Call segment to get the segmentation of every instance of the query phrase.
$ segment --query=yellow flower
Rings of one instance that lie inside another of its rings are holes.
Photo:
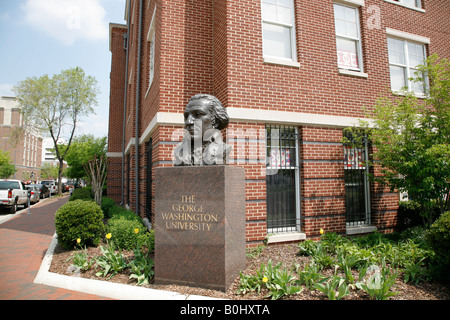
[[[76,240],[77,242],[78,245],[81,241],[81,239],[79,238]]]
[[[111,233],[108,233],[106,236],[107,239],[111,239],[112,235]]]
[[[321,227],[320,232],[321,235],[322,233],[323,235],[324,231]]]
[[[266,277],[265,276],[262,280],[263,284],[264,283],[268,282],[268,278]]]
[[[135,234],[138,234],[139,232],[139,228],[135,228],[137,229],[134,229]]]

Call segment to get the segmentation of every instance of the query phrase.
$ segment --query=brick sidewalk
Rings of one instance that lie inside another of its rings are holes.
[[[26,210],[0,225],[0,300],[104,300],[108,298],[42,285],[32,283],[38,272],[44,256],[55,232],[54,219],[56,210],[68,201],[68,197],[65,196],[61,198],[57,197],[43,201],[30,208],[31,214],[27,214]]]

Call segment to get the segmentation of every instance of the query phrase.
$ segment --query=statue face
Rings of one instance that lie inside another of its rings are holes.
[[[192,139],[199,139],[203,140],[203,136],[205,132],[209,129],[213,129],[211,112],[209,110],[209,105],[210,103],[206,100],[203,99],[199,100],[195,100],[190,102],[187,106],[184,113],[185,124],[185,128],[190,134]]]

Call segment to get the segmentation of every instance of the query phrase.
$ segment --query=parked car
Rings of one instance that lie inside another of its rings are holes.
[[[34,184],[39,188],[40,192],[40,198],[43,199],[50,197],[50,191],[46,184]]]
[[[23,205],[25,209],[28,205],[28,191],[20,180],[16,180],[0,179],[0,207],[5,207],[10,208],[10,213],[15,213],[18,205]]]
[[[33,184],[29,185],[26,185],[26,188],[30,190],[31,190],[30,203],[35,203],[39,202],[40,198],[41,198],[40,193],[40,189],[37,185]]]
[[[57,192],[57,185],[55,181],[51,180],[44,180],[40,183],[46,185],[49,189],[51,194],[56,194]]]

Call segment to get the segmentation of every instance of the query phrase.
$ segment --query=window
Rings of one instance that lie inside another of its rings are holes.
[[[397,2],[406,6],[412,7],[421,8],[421,0],[394,0],[392,1]]]
[[[278,233],[300,231],[299,180],[299,163],[297,155],[298,153],[298,133],[295,127],[270,125],[266,126],[267,148],[266,192],[267,216],[267,223],[268,233]]]
[[[155,36],[156,32],[155,31],[155,25],[156,5],[153,12],[152,18],[147,36],[147,40],[149,43],[149,82],[148,87],[147,94],[153,82],[155,70],[155,49],[156,51],[155,41],[156,37]]]
[[[339,4],[334,4],[335,24],[336,40],[338,64],[338,68],[353,70],[363,72],[362,63],[361,37],[360,30],[359,13],[358,8]]]
[[[262,0],[263,39],[263,51],[264,57],[283,59],[292,61],[296,61],[295,36],[294,19],[294,7],[293,0]]]
[[[391,87],[392,91],[397,92],[403,90],[404,86],[409,91],[420,94],[424,94],[425,90],[426,81],[421,83],[412,81],[409,78],[416,78],[418,74],[417,66],[423,64],[426,57],[425,45],[396,38],[388,38],[388,48],[390,69]],[[424,78],[423,74],[418,75]]]
[[[367,164],[368,160],[368,145],[366,137],[362,135],[358,136],[347,132],[345,132],[345,136],[348,142],[344,144],[344,168],[345,190],[346,222],[348,226],[362,225],[366,225],[370,224],[370,197],[368,177],[368,168]]]
[[[150,58],[149,65],[149,87],[152,85],[154,77],[155,59],[155,33],[154,31],[150,41],[150,51],[149,60]]]

